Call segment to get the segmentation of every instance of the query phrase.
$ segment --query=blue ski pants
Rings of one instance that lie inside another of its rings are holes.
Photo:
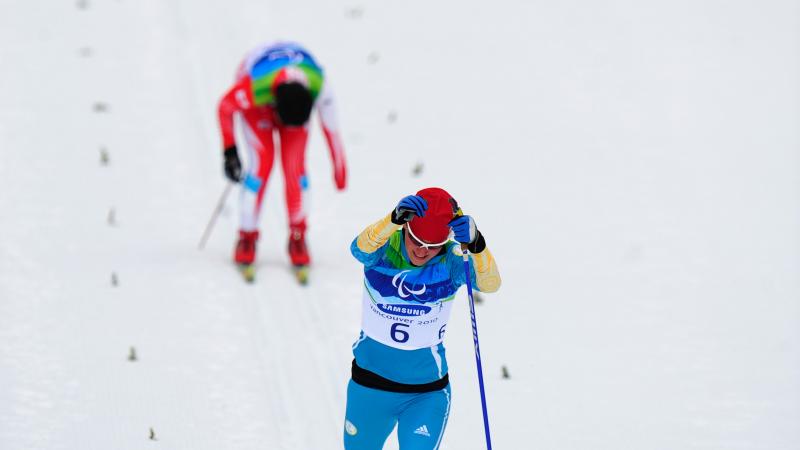
[[[395,393],[365,387],[350,380],[348,387],[344,439],[344,449],[349,450],[380,450],[396,425],[398,426],[398,437],[401,450],[432,450],[439,449],[450,412],[451,390],[449,385],[441,390],[424,393]]]

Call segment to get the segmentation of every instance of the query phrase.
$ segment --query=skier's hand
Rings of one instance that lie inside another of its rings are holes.
[[[242,169],[236,146],[234,145],[224,150],[224,171],[227,178],[231,181],[237,183],[241,181]]]
[[[449,224],[454,233],[455,240],[465,246],[472,253],[479,253],[486,248],[485,240],[478,229],[473,218],[468,215],[460,215],[449,222]]]
[[[392,213],[392,222],[398,225],[401,225],[410,221],[416,216],[423,218],[428,207],[427,202],[421,196],[413,195],[409,195],[400,200],[400,201]]]
[[[334,179],[336,187],[339,191],[345,190],[346,186],[346,168],[342,165],[334,170]]]
[[[468,215],[461,215],[450,221],[449,224],[453,231],[455,240],[463,244],[468,244],[472,243],[477,239],[478,231],[474,219]]]

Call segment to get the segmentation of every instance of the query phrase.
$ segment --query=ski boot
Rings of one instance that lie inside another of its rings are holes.
[[[288,250],[294,273],[299,284],[304,285],[308,284],[308,275],[310,262],[310,258],[305,241],[305,226],[299,226],[297,227],[291,227],[288,245]]]
[[[247,231],[239,230],[239,239],[235,251],[234,260],[237,264],[246,282],[253,283],[255,275],[255,269],[253,264],[255,257],[256,249],[256,245],[259,235],[259,231]]]

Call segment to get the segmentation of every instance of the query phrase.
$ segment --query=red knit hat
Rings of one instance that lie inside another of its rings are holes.
[[[423,217],[414,217],[408,224],[411,229],[412,234],[426,243],[435,244],[442,243],[447,240],[451,230],[448,224],[455,216],[458,210],[458,206],[455,200],[445,190],[435,187],[419,190],[416,195],[420,196],[427,202],[428,207]]]

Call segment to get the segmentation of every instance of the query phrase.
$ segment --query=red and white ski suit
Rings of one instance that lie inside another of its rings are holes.
[[[218,114],[224,150],[237,143],[234,129],[237,122],[241,135],[237,147],[247,153],[248,159],[243,175],[241,201],[241,231],[257,231],[261,205],[276,154],[280,153],[285,185],[285,198],[290,229],[302,233],[306,227],[306,213],[303,206],[303,195],[308,186],[305,167],[305,151],[308,135],[308,123],[302,126],[286,126],[281,123],[273,105],[258,105],[254,103],[250,72],[251,66],[270,46],[265,46],[251,52],[240,65],[235,83],[219,101]],[[333,95],[326,81],[314,103],[332,159],[335,184],[338,190],[344,190],[346,186],[346,166],[343,148],[338,129]]]

